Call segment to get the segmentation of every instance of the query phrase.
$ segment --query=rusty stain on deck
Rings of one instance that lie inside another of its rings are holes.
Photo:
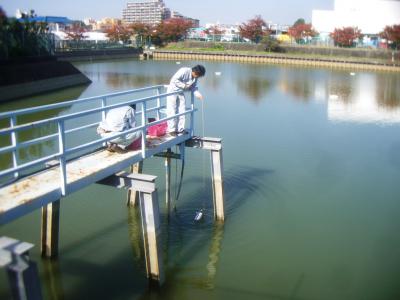
[[[57,192],[61,195],[60,182],[60,166],[57,164],[48,169],[24,178],[0,189],[0,215],[23,205],[28,204],[34,201],[52,193]],[[129,164],[143,160],[141,154],[141,150],[130,151],[122,154],[110,152],[106,150],[102,150],[89,154],[87,154],[66,164],[67,180],[67,188],[75,183],[79,185],[79,181],[83,180],[87,178],[94,177],[99,173],[115,166],[125,164],[129,167]],[[157,147],[176,138],[174,137],[166,136],[161,138],[153,139],[148,140],[146,150],[154,150],[158,153]],[[188,134],[185,140],[191,137]]]

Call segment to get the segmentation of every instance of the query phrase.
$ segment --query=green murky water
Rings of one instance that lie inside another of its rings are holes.
[[[204,62],[208,73],[199,87],[206,98],[204,102],[205,136],[223,137],[226,208],[226,221],[223,227],[213,223],[209,161],[209,156],[198,150],[188,150],[182,197],[176,202],[177,210],[167,222],[164,200],[164,162],[156,157],[146,161],[143,172],[159,176],[158,182],[162,225],[162,246],[166,269],[166,284],[159,290],[150,290],[146,279],[138,210],[125,207],[125,192],[106,187],[93,185],[64,199],[61,204],[60,239],[60,258],[50,263],[40,259],[40,212],[36,211],[0,228],[0,234],[30,242],[36,245],[30,256],[38,262],[43,292],[46,299],[318,299],[400,299],[400,235],[400,74],[361,72],[352,73],[348,70],[310,69],[247,64]],[[118,60],[75,64],[94,81],[88,86],[69,89],[1,105],[0,111],[117,91],[167,82],[178,67],[198,62],[146,61]],[[0,299],[8,299],[10,295],[5,270],[0,275]],[[195,210],[205,206],[206,217],[203,223],[193,224]],[[202,134],[201,118],[199,113],[196,123],[197,134]],[[46,151],[47,147],[39,147],[27,156]],[[54,111],[54,115],[72,111],[74,106],[62,111]]]

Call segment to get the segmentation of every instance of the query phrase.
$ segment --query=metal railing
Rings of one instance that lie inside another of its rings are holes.
[[[67,178],[66,167],[68,160],[77,154],[82,155],[87,154],[97,147],[104,146],[106,142],[133,132],[140,131],[142,140],[141,147],[141,155],[143,159],[146,158],[146,133],[149,126],[155,125],[183,115],[190,115],[190,119],[188,130],[193,137],[194,117],[195,110],[193,93],[191,93],[190,106],[182,113],[178,113],[172,116],[161,118],[161,110],[166,108],[165,101],[166,97],[170,95],[176,95],[180,92],[162,93],[166,86],[162,85],[148,87],[81,99],[41,106],[0,113],[0,120],[5,119],[9,121],[9,127],[0,129],[0,138],[4,140],[8,136],[10,142],[9,145],[0,148],[0,159],[3,160],[5,155],[12,155],[12,167],[7,167],[0,170],[0,184],[6,185],[26,175],[21,175],[21,172],[29,169],[36,168],[35,172],[44,169],[46,164],[51,161],[58,160],[60,168],[60,183],[62,194],[66,194]],[[102,138],[98,136],[90,141],[77,146],[68,147],[66,141],[68,135],[81,131],[91,129],[98,126],[101,121],[105,119],[107,111],[115,108],[135,104],[141,108],[135,111],[136,120],[140,119],[136,127],[113,135],[106,138]],[[28,123],[17,124],[17,118],[20,116],[62,108],[77,104],[89,103],[94,102],[98,107],[84,110]],[[43,143],[50,140],[54,140],[58,141],[58,148],[56,153],[24,162],[21,163],[18,155],[19,150],[33,145]],[[18,134],[29,129],[38,128],[51,124],[57,124],[57,133],[53,133],[23,141],[18,140]],[[118,96],[130,96],[142,92],[149,92],[155,92],[155,95],[134,99],[111,105],[107,105],[107,101]],[[89,122],[86,124],[67,129],[65,125],[66,121],[76,120],[79,118],[100,113],[95,122]],[[153,115],[156,115],[156,121],[149,123],[147,118]]]

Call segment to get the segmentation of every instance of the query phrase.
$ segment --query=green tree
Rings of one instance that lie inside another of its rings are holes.
[[[49,55],[52,51],[50,40],[51,40],[50,36],[47,32],[47,23],[31,21],[30,18],[34,16],[34,12],[32,9],[30,13],[26,15],[20,20],[13,18],[7,18],[4,10],[0,8],[0,58],[7,59],[11,57],[28,56]]]
[[[293,25],[293,26],[302,25],[306,24],[305,19],[301,18],[297,19]]]
[[[283,49],[280,48],[280,42],[276,39],[272,37],[269,35],[265,35],[261,41],[261,44],[264,45],[265,49],[265,51],[270,52],[279,52]]]

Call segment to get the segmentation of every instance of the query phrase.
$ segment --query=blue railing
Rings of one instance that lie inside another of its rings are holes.
[[[190,107],[185,112],[168,117],[161,118],[161,110],[166,108],[165,102],[167,96],[178,94],[178,92],[162,93],[166,86],[162,85],[158,85],[149,87],[114,93],[64,102],[0,113],[0,120],[4,119],[9,121],[9,127],[0,129],[0,138],[4,140],[8,136],[10,142],[9,145],[0,148],[0,159],[4,161],[6,155],[12,155],[12,167],[6,167],[0,170],[0,184],[9,183],[21,177],[21,172],[34,168],[38,170],[44,169],[46,164],[57,159],[60,166],[60,184],[63,196],[65,194],[67,182],[66,166],[68,159],[77,154],[82,155],[90,153],[94,148],[103,146],[106,142],[133,132],[141,131],[142,135],[141,153],[142,159],[146,158],[146,133],[149,126],[155,125],[180,116],[190,114],[190,121],[188,129],[191,136],[193,136],[194,126],[194,101],[193,92],[191,95]],[[111,109],[128,105],[135,104],[140,108],[135,111],[138,126],[106,138],[102,138],[98,136],[90,141],[77,146],[68,147],[66,143],[66,138],[69,134],[97,127],[101,121],[105,119],[106,112]],[[75,104],[93,103],[99,107],[80,111],[55,117],[22,124],[17,124],[17,117],[30,114],[68,107]],[[18,154],[20,149],[45,142],[52,140],[58,140],[58,152],[43,157],[31,159],[26,162],[21,162]],[[23,141],[19,141],[18,134],[24,131],[45,126],[51,124],[57,124],[57,133],[53,133]],[[101,113],[101,117],[97,116],[95,121],[87,124],[67,129],[65,125],[66,121],[76,120],[85,116],[98,114]],[[121,96],[129,96],[143,92],[150,92],[155,92],[155,95],[125,101],[117,104],[107,105],[108,100]],[[156,120],[150,124],[147,119],[152,116],[156,116]]]

